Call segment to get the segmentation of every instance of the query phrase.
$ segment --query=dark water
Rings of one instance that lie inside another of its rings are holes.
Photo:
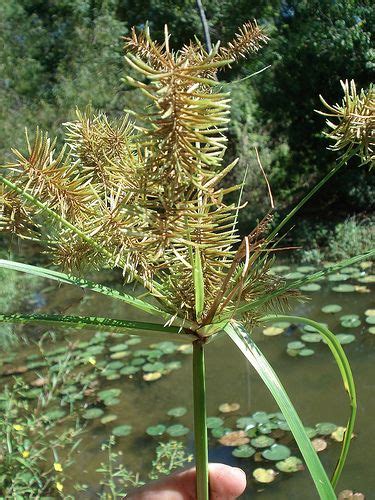
[[[358,390],[358,416],[349,457],[337,491],[348,489],[363,492],[367,499],[375,498],[375,476],[373,472],[375,426],[374,422],[375,398],[374,384],[375,364],[375,335],[370,335],[363,311],[374,307],[373,293],[337,293],[330,289],[338,283],[323,282],[321,290],[310,294],[311,301],[296,306],[292,312],[319,321],[326,322],[334,333],[355,333],[356,341],[344,347],[352,367]],[[254,338],[281,379],[305,425],[313,426],[318,422],[332,422],[345,427],[348,411],[348,400],[343,388],[339,372],[326,345],[322,344],[310,344],[316,352],[314,356],[292,358],[285,352],[288,341],[300,339],[298,333],[290,328],[285,334],[266,338],[259,330],[253,333]],[[123,387],[121,403],[110,409],[117,414],[119,423],[130,423],[133,427],[132,435],[118,439],[117,449],[123,452],[124,464],[133,471],[148,472],[157,439],[146,436],[145,428],[166,421],[166,411],[172,407],[185,406],[189,412],[178,421],[192,429],[192,389],[191,356],[183,356],[181,368],[153,383],[132,383],[122,379],[105,383],[104,387]],[[218,407],[223,402],[237,402],[241,405],[240,414],[247,415],[262,410],[269,412],[277,411],[276,405],[262,382],[230,340],[223,335],[207,346],[207,378],[208,416],[219,416]],[[236,459],[231,454],[232,448],[221,446],[212,442],[209,459],[242,467],[248,472],[249,487],[241,498],[286,499],[306,500],[319,498],[307,471],[286,475],[269,485],[256,485],[250,473],[255,467],[252,459]],[[76,498],[95,498],[95,485],[99,479],[95,471],[104,457],[99,446],[107,439],[111,426],[93,422],[89,426],[76,457],[76,463],[69,471],[70,480],[65,485],[65,492],[74,492],[68,487],[78,481],[89,484],[91,488],[85,493],[75,493]],[[140,319],[139,313],[110,302],[97,295],[89,294],[80,302],[82,291],[65,286],[48,295],[48,310],[63,310],[68,313],[93,314]],[[328,449],[319,454],[327,471],[332,471],[338,457],[340,444],[330,442]],[[353,329],[340,327],[339,317],[345,314],[358,314],[362,322],[360,327]],[[339,314],[329,315],[321,313],[321,307],[330,303],[339,303],[343,308]],[[189,450],[193,450],[193,437],[191,432],[185,440]],[[157,335],[152,335],[145,345],[161,340]],[[272,467],[272,463],[259,463],[258,467]],[[88,334],[78,333],[82,337]]]

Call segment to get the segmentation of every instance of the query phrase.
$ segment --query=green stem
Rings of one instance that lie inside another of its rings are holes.
[[[204,343],[200,340],[193,341],[193,383],[194,405],[194,425],[195,447],[196,469],[196,486],[197,500],[209,500],[208,462],[208,448],[206,418],[206,400],[205,377]]]

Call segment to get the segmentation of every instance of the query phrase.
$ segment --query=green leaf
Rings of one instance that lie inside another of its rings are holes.
[[[81,328],[93,328],[97,330],[112,331],[121,333],[125,333],[130,329],[138,330],[143,333],[146,331],[153,331],[162,332],[168,334],[178,334],[174,336],[182,341],[186,341],[187,338],[191,338],[191,336],[180,331],[179,327],[169,326],[165,326],[155,323],[141,322],[122,320],[100,317],[71,316],[54,314],[12,314],[4,315],[0,315],[0,323],[25,323],[46,324],[55,326],[59,326]]]
[[[326,500],[335,500],[336,496],[331,485],[324,469],[305,431],[302,423],[289,397],[276,374],[262,353],[252,340],[242,325],[243,324],[231,322],[224,330],[241,351],[247,359],[256,370],[274,397],[287,421],[308,467],[320,496]]]
[[[269,316],[261,318],[261,322],[273,322],[278,319],[297,323],[304,323],[311,328],[315,329],[321,335],[331,351],[340,371],[344,386],[345,391],[349,397],[350,412],[347,425],[347,431],[344,438],[340,455],[332,479],[332,485],[335,487],[339,479],[346,460],[351,442],[351,437],[354,427],[357,408],[356,391],[353,377],[350,365],[345,353],[340,343],[340,339],[329,330],[325,325],[306,318],[294,316],[281,315]]]

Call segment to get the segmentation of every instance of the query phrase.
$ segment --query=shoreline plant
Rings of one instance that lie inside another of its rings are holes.
[[[254,21],[245,24],[226,48],[217,43],[209,53],[197,39],[177,51],[171,49],[166,27],[164,43],[153,42],[147,26],[139,35],[134,29],[126,42],[126,61],[140,76],[138,80],[128,75],[127,81],[142,91],[151,103],[144,113],[132,111],[113,121],[101,112],[78,111],[76,120],[66,124],[66,144],[59,152],[47,133],[37,130],[33,141],[26,134],[27,152],[14,151],[14,162],[2,166],[0,178],[0,230],[40,244],[62,272],[6,260],[0,261],[2,267],[89,289],[130,305],[149,315],[148,321],[46,314],[0,314],[0,322],[40,324],[121,332],[136,331],[145,334],[156,331],[174,339],[193,343],[194,429],[198,500],[209,499],[208,459],[204,354],[206,345],[222,334],[228,335],[259,374],[277,402],[295,438],[321,498],[332,499],[348,452],[356,413],[356,394],[350,366],[340,343],[328,329],[311,320],[282,314],[291,299],[303,299],[296,290],[301,285],[315,281],[324,275],[373,256],[373,250],[287,284],[269,271],[282,238],[281,230],[307,201],[357,153],[363,163],[373,161],[373,89],[357,94],[354,84],[343,83],[345,96],[341,106],[328,107],[335,148],[345,151],[336,165],[273,230],[269,230],[272,214],[268,214],[248,236],[241,240],[237,230],[237,217],[242,204],[240,195],[237,204],[225,204],[226,195],[233,191],[241,192],[241,185],[221,188],[221,181],[235,167],[236,161],[223,167],[230,100],[217,78],[217,71],[258,50],[267,42],[266,34]],[[330,481],[281,382],[251,337],[252,326],[278,320],[310,324],[323,336],[336,361],[349,396],[350,414],[339,460]],[[121,268],[126,283],[136,281],[145,291],[133,296],[85,279],[90,270]],[[338,125],[331,122],[337,117]]]

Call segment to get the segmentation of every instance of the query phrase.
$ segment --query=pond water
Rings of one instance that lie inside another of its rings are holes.
[[[193,452],[192,391],[191,355],[180,343],[173,347],[159,343],[166,340],[164,336],[152,334],[138,344],[129,337],[110,336],[99,342],[92,342],[93,332],[58,333],[56,344],[45,343],[46,350],[65,346],[67,340],[84,357],[84,371],[95,370],[100,383],[96,390],[119,388],[123,391],[117,401],[114,393],[110,405],[99,405],[104,411],[99,418],[86,420],[87,426],[75,457],[75,465],[68,470],[69,479],[64,485],[64,493],[83,499],[96,498],[100,477],[96,471],[105,458],[100,448],[114,428],[122,424],[130,425],[132,429],[129,435],[117,438],[115,449],[122,451],[125,466],[146,476],[158,442],[167,441],[171,436],[152,437],[146,434],[146,429],[157,424],[170,425],[179,424],[183,426],[180,439],[186,444],[188,452]],[[369,332],[373,326],[366,321],[365,310],[374,309],[373,294],[369,292],[373,282],[371,267],[349,269],[342,275],[320,281],[320,290],[304,292],[310,298],[307,302],[294,305],[292,312],[327,324],[334,333],[354,334],[354,339],[343,336],[343,342],[354,340],[343,346],[351,363],[358,391],[358,416],[349,457],[337,491],[348,489],[359,491],[371,499],[375,488],[375,477],[373,473],[374,413],[375,335]],[[340,375],[326,344],[304,341],[307,347],[315,352],[309,356],[299,356],[297,351],[287,353],[287,343],[301,340],[302,325],[290,325],[280,335],[265,336],[260,329],[253,332],[253,337],[280,377],[306,426],[314,427],[317,422],[332,422],[340,426],[345,426],[348,414],[348,400],[343,388]],[[207,346],[207,372],[208,416],[223,418],[224,426],[235,430],[238,417],[253,415],[256,411],[277,412],[278,408],[257,374],[250,368],[236,347],[223,335]],[[317,493],[307,470],[289,474],[280,473],[271,484],[261,484],[253,481],[252,472],[256,467],[275,468],[272,461],[255,462],[253,458],[236,458],[232,455],[233,447],[221,445],[217,439],[210,437],[210,460],[222,462],[242,467],[248,474],[248,488],[241,498],[286,499],[317,499]],[[66,286],[52,287],[34,297],[38,311],[62,312],[70,314],[101,315],[141,320],[138,312],[109,301],[102,297]],[[341,445],[331,439],[327,439],[328,447],[318,455],[328,471],[333,471]],[[24,365],[30,355],[36,357],[37,348],[33,342],[13,352],[18,364]],[[133,374],[120,371],[127,366],[139,367],[142,363],[133,361],[146,356],[150,366]],[[293,455],[300,456],[289,432],[280,433],[280,442],[289,445]],[[218,408],[222,403],[238,403],[241,407],[233,412],[221,413]],[[180,417],[167,416],[166,412],[173,407],[185,407],[188,411]],[[343,309],[336,313],[326,314],[321,309],[328,304],[339,304]],[[158,372],[166,373],[157,380],[147,381],[141,376]],[[78,482],[89,484],[86,492],[74,492],[73,485]],[[117,420],[102,424],[100,418],[108,414],[115,415]],[[334,291],[336,286],[353,284],[352,291]],[[35,376],[30,369],[25,378],[28,382]],[[36,334],[29,330],[24,330],[29,339]],[[358,315],[353,317],[339,319],[344,315]],[[11,380],[9,376],[1,378],[3,382]],[[289,273],[290,269],[282,269],[283,275]],[[150,355],[145,349],[159,352]],[[108,362],[118,364],[108,368]],[[37,328],[39,333],[47,329]],[[80,346],[79,342],[90,342]]]

